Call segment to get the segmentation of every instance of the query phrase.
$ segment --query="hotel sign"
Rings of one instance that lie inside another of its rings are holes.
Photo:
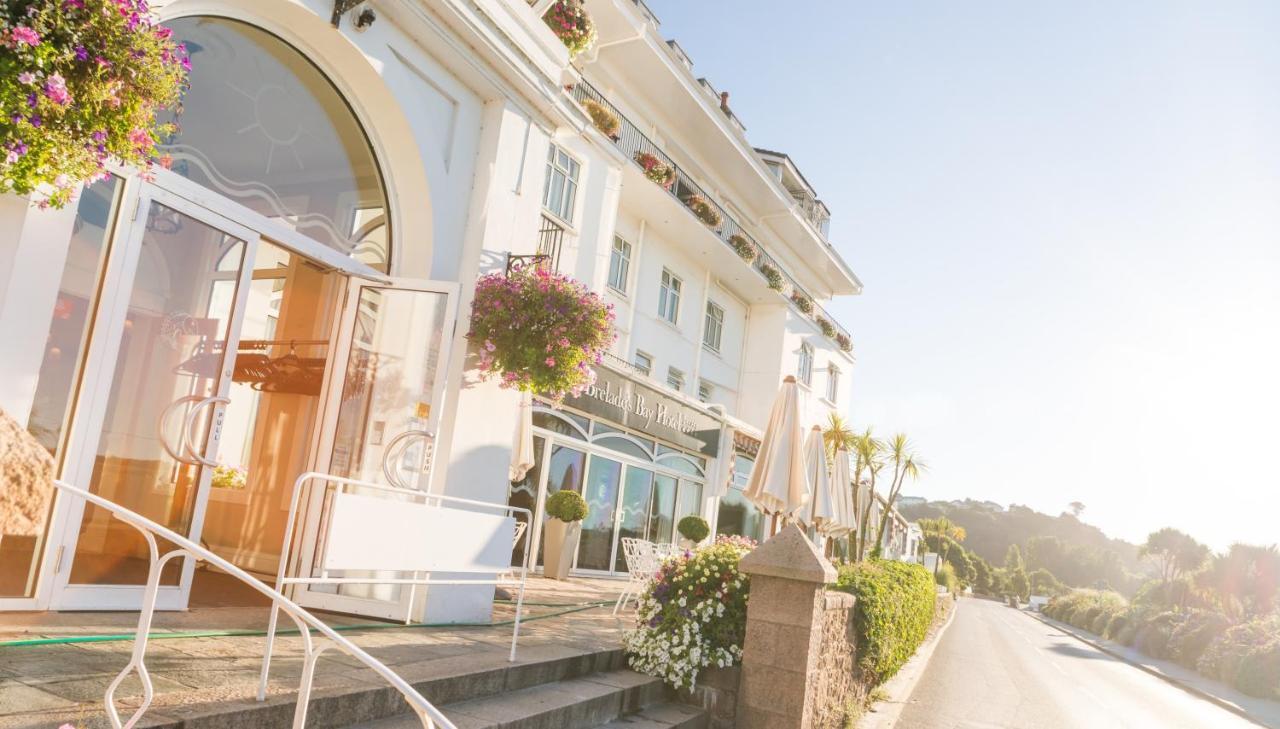
[[[596,367],[597,381],[580,396],[566,398],[565,405],[661,440],[671,442],[685,449],[710,457],[717,457],[721,425],[720,421],[656,388],[633,380],[606,367]]]

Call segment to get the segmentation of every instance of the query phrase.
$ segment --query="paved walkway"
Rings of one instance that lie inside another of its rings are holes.
[[[902,729],[1096,729],[1104,727],[1215,729],[1257,729],[1257,725],[1106,654],[1022,612],[994,602],[972,599],[959,602],[955,622],[942,638],[918,686],[912,692],[896,726]]]
[[[107,726],[102,711],[103,694],[110,680],[128,663],[132,640],[0,648],[0,729],[55,728],[67,720],[85,728]],[[265,640],[260,635],[199,638],[180,637],[151,640],[147,662],[158,695],[144,722],[174,721],[190,709],[214,703],[253,702]],[[575,579],[564,583],[532,578],[525,599],[534,605],[527,607],[519,641],[521,659],[538,659],[617,647],[627,621],[611,616],[612,604],[624,582]],[[482,666],[506,664],[511,634],[511,625],[441,629],[380,625],[371,629],[349,630],[344,635],[411,681],[427,680]],[[47,637],[74,637],[132,633],[137,613],[41,613],[0,613],[0,642]],[[154,633],[205,630],[266,629],[266,608],[210,608],[157,614]],[[326,651],[319,660],[315,683],[316,693],[360,686],[386,686],[380,677],[338,651]],[[301,662],[301,641],[293,635],[278,641],[270,688],[271,694],[291,694],[296,691]],[[122,713],[140,703],[141,683],[132,675],[117,692]],[[322,616],[330,626],[370,625],[377,621],[346,616]],[[571,609],[546,605],[573,605],[602,601],[611,603],[543,619],[537,617]],[[495,621],[513,618],[513,605],[495,605]]]

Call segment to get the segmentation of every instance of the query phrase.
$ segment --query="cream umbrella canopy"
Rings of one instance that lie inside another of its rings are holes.
[[[837,524],[838,512],[832,491],[832,486],[826,458],[826,450],[821,428],[815,425],[810,432],[805,448],[806,462],[806,475],[811,488],[811,497],[806,520],[821,533],[827,536]]]
[[[834,522],[827,531],[828,535],[838,537],[847,534],[856,528],[856,510],[854,497],[852,493],[848,451],[842,448],[836,451],[831,476],[831,487],[836,515]]]
[[[535,464],[532,417],[532,398],[529,392],[521,392],[518,416],[515,429],[509,472],[509,480],[513,482],[522,480],[528,472]]]
[[[764,512],[773,515],[789,516],[803,509],[810,500],[810,487],[807,477],[803,433],[800,422],[798,386],[793,376],[788,376],[784,381],[775,401],[761,441],[761,445],[744,492],[746,497]]]

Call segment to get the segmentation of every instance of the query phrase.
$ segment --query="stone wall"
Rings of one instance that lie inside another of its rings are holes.
[[[863,700],[868,689],[855,679],[856,647],[856,634],[854,628],[854,595],[842,592],[825,592],[823,612],[819,625],[818,652],[815,669],[808,686],[808,702],[813,708],[812,726],[816,729],[839,729],[844,726],[845,718],[850,706]]]
[[[0,410],[0,536],[37,536],[43,533],[44,523],[53,495],[53,463],[47,451],[14,419]]]

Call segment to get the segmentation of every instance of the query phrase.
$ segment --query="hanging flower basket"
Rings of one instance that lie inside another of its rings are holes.
[[[728,243],[742,260],[748,263],[752,263],[758,256],[759,251],[755,245],[743,235],[739,234],[733,234],[728,239]]]
[[[144,168],[152,163],[156,142],[171,131],[170,126],[156,123],[156,111],[178,103],[185,89],[190,65],[185,47],[173,41],[170,30],[156,25],[143,0],[50,0],[19,2],[0,3],[0,107],[0,191],[26,195],[46,186],[47,196],[38,203],[42,207],[62,207],[69,201],[76,186],[103,177],[109,159]]]
[[[616,140],[621,126],[620,118],[604,105],[590,99],[586,99],[581,104],[591,118],[594,125],[604,135]]]
[[[543,17],[544,21],[567,48],[572,58],[588,50],[594,45],[597,36],[595,27],[580,0],[556,0]]]
[[[853,347],[850,337],[847,335],[839,332],[835,337],[836,342],[840,349],[845,352],[851,352]]]
[[[814,307],[812,300],[800,292],[797,291],[792,293],[791,300],[802,313],[807,314],[812,314]]]
[[[666,189],[670,189],[675,180],[676,175],[674,167],[661,161],[656,155],[646,152],[638,152],[633,159],[642,167],[646,178]]]
[[[477,283],[467,337],[480,349],[479,368],[486,378],[499,375],[503,387],[536,393],[558,402],[568,395],[579,395],[595,380],[593,365],[598,364],[614,339],[612,307],[573,278],[534,267],[517,267],[508,274],[495,273],[484,276]]]
[[[820,316],[816,318],[816,322],[823,334],[828,337],[833,337],[836,333],[836,329],[833,323],[825,317]]]
[[[784,283],[783,277],[780,271],[770,264],[761,264],[760,271],[765,278],[770,289],[780,292],[783,291]]]
[[[716,228],[721,224],[722,218],[720,214],[710,202],[704,197],[700,195],[694,194],[685,199],[686,206],[693,212],[696,217],[709,227]]]

